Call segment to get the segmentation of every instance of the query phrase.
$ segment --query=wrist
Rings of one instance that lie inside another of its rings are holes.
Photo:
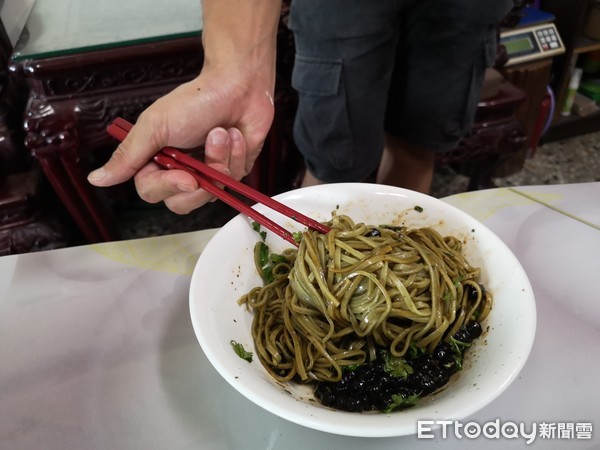
[[[272,73],[273,83],[275,68],[277,31],[279,24],[281,5],[281,0],[204,0],[204,26],[202,38],[204,53],[204,69],[215,69],[226,72],[233,71],[240,71],[239,75],[247,75],[254,78],[256,73],[267,75]]]

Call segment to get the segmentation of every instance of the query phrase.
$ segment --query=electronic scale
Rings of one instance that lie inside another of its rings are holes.
[[[544,58],[560,54],[565,52],[565,47],[555,26],[552,22],[537,25],[504,31],[500,33],[500,42],[506,49],[509,59],[505,65],[507,66]]]

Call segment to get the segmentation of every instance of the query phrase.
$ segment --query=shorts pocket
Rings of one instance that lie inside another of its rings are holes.
[[[353,140],[342,75],[343,65],[341,60],[325,59],[296,55],[295,65],[292,74],[292,85],[298,92],[299,100],[294,129],[294,135],[296,143],[303,155],[312,173],[320,179],[330,179],[334,173],[350,169],[353,165],[352,144]]]
[[[318,58],[296,55],[295,62],[292,74],[292,86],[298,91],[316,95],[334,95],[338,94],[341,80],[342,64],[342,60],[327,60]]]

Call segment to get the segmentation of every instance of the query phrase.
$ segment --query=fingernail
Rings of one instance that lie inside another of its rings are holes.
[[[197,189],[193,186],[188,184],[182,183],[180,183],[176,185],[178,189],[184,192],[191,192]]]
[[[211,133],[209,137],[212,144],[217,145],[224,145],[226,142],[228,137],[228,133],[224,130],[216,130],[212,132]]]
[[[240,131],[236,128],[232,128],[230,131],[230,135],[232,140],[235,142],[237,142],[241,140],[242,136]]]
[[[106,170],[102,167],[100,168],[95,170],[91,172],[88,176],[88,180],[91,182],[99,182],[103,180],[106,176]]]

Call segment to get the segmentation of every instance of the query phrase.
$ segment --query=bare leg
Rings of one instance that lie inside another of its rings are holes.
[[[401,139],[386,133],[385,136],[385,146],[380,166],[377,175],[377,183],[401,187],[429,194],[431,187],[433,177],[435,160],[435,152],[409,143]]]
[[[306,170],[303,178],[301,183],[301,187],[305,187],[317,185],[322,184],[324,184],[324,182],[320,180],[315,177],[307,170]]]
[[[435,152],[412,144],[386,133],[385,138],[385,146],[377,176],[377,183],[401,187],[425,193],[430,192],[433,177],[435,160]],[[318,179],[306,170],[302,181],[301,188],[325,183]]]

